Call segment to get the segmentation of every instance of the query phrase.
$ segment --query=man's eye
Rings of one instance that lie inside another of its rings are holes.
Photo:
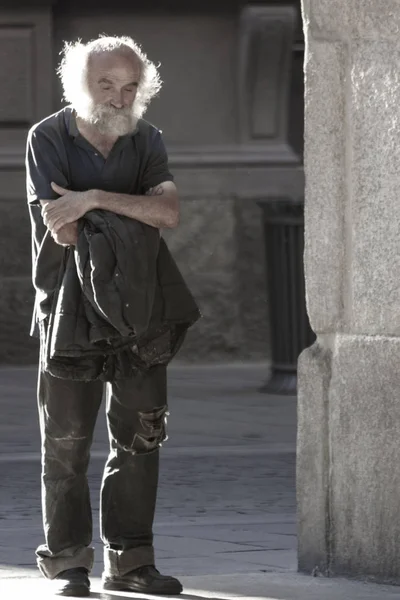
[[[106,87],[103,86],[101,89],[105,91],[109,90],[112,88],[110,86]]]

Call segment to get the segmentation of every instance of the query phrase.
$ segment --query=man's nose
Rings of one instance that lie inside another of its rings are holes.
[[[115,92],[111,101],[112,105],[116,108],[121,108],[124,106],[123,101],[122,92]]]

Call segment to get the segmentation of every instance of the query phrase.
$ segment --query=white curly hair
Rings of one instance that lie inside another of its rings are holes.
[[[162,86],[162,82],[156,65],[150,61],[140,47],[130,36],[109,36],[103,34],[96,38],[84,44],[80,38],[75,42],[64,42],[64,46],[60,54],[62,58],[57,70],[62,83],[64,99],[74,107],[78,113],[85,113],[87,107],[90,103],[89,93],[87,83],[87,74],[88,60],[91,55],[99,53],[119,51],[126,52],[132,51],[141,63],[141,73],[133,110],[136,118],[141,118],[145,112],[150,102],[159,92]]]

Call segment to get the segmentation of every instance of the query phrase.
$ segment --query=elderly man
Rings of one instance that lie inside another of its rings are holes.
[[[54,581],[61,596],[89,596],[89,574],[93,564],[91,507],[86,473],[95,422],[102,398],[103,382],[100,377],[60,379],[44,368],[44,346],[61,264],[67,249],[74,251],[79,235],[86,235],[81,225],[89,211],[105,211],[156,229],[177,227],[179,219],[179,202],[160,131],[141,118],[149,102],[160,89],[161,82],[156,68],[131,38],[112,38],[103,36],[88,43],[66,44],[59,71],[68,106],[32,127],[28,137],[26,162],[28,203],[32,225],[33,273],[36,297],[31,335],[40,335],[41,353],[38,386],[38,401],[42,442],[42,494],[45,541],[36,551],[38,566],[45,577]],[[104,546],[103,588],[153,594],[179,594],[183,589],[177,578],[161,575],[155,567],[152,530],[157,491],[159,447],[166,436],[164,430],[166,410],[166,365],[161,363],[142,370],[134,369],[129,377],[107,380],[107,415],[111,448],[101,488],[101,534]]]

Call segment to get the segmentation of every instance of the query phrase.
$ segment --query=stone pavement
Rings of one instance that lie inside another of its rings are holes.
[[[294,397],[267,396],[257,391],[266,378],[265,365],[175,366],[169,368],[170,419],[168,425],[170,438],[162,451],[161,475],[155,529],[155,543],[158,568],[181,577],[185,587],[183,598],[219,598],[246,597],[276,600],[335,600],[340,597],[353,599],[400,598],[400,590],[396,588],[303,576],[296,573],[295,460],[296,402]],[[40,476],[39,443],[35,399],[36,369],[5,369],[0,369],[0,402],[3,418],[0,423],[0,600],[17,599],[28,596],[53,597],[34,565],[34,548],[42,541],[39,480]],[[98,520],[98,494],[104,461],[107,454],[107,435],[103,411],[98,421],[89,474],[92,496],[96,555],[92,581],[92,598],[126,598],[134,595],[100,593],[102,557]]]

